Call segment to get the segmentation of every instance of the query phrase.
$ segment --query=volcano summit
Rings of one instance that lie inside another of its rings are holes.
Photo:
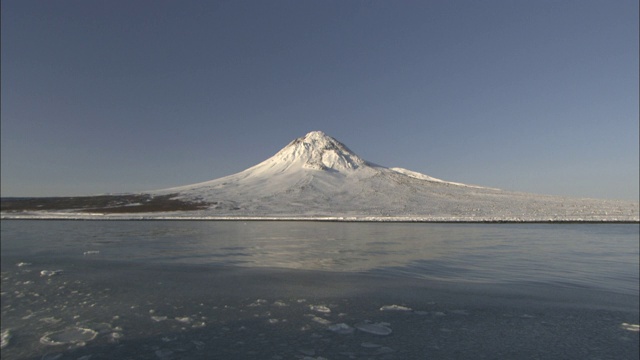
[[[122,201],[112,206],[84,207],[81,211],[69,209],[54,214],[49,211],[9,212],[3,210],[3,218],[30,217],[58,217],[218,219],[292,219],[390,221],[632,221],[640,221],[638,202],[584,199],[513,192],[446,181],[401,168],[388,168],[365,161],[340,142],[320,131],[314,131],[293,141],[267,160],[236,174],[205,182],[133,195],[138,200],[123,205]],[[149,204],[163,199],[165,205],[151,212]],[[178,211],[171,211],[171,206],[165,206],[168,200],[180,205]]]

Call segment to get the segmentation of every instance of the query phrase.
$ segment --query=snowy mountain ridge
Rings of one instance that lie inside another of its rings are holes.
[[[291,142],[267,160],[238,173],[206,182],[151,192],[160,195],[175,194],[177,199],[210,203],[209,209],[181,215],[212,218],[312,218],[387,219],[409,219],[458,221],[495,221],[612,220],[639,219],[636,203],[605,200],[582,199],[521,193],[446,181],[406,169],[383,167],[364,160],[339,141],[319,131],[313,131]]]
[[[323,170],[347,171],[356,169],[366,164],[366,162],[354,153],[343,144],[320,131],[314,131],[309,133],[305,136],[294,140],[268,160],[283,164],[291,164],[302,163],[302,167],[310,169]]]
[[[227,187],[239,187],[250,194],[254,189],[258,192],[254,196],[259,197],[269,192],[284,192],[289,193],[298,190],[296,186],[319,182],[321,180],[335,188],[339,188],[351,182],[356,182],[376,176],[406,176],[414,179],[457,186],[470,186],[465,184],[449,182],[416,172],[400,168],[388,168],[365,161],[342,143],[320,131],[312,131],[302,137],[295,139],[270,158],[254,166],[235,174],[201,183],[160,190],[158,192],[162,193],[190,191],[200,193],[200,196],[209,197],[204,192]]]
[[[104,205],[91,208],[41,211],[31,208],[26,212],[3,213],[3,218],[58,218],[141,219],[278,220],[408,221],[467,221],[471,222],[494,221],[627,221],[640,222],[640,208],[637,202],[611,200],[583,199],[523,193],[446,181],[402,168],[388,168],[364,160],[339,141],[319,131],[313,131],[291,142],[271,157],[241,172],[205,182],[131,195],[124,199],[99,199]],[[57,205],[50,209],[60,209]]]

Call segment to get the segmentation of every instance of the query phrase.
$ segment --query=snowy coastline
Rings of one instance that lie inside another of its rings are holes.
[[[640,217],[609,217],[601,216],[569,217],[565,218],[557,217],[523,218],[515,217],[500,217],[488,218],[480,217],[448,217],[444,216],[438,217],[404,216],[204,216],[192,216],[185,214],[160,214],[154,213],[133,215],[129,214],[98,214],[76,213],[39,213],[34,212],[18,214],[1,214],[0,220],[80,220],[129,221],[151,221],[155,220],[170,221],[313,221],[336,222],[408,222],[431,223],[640,223]]]

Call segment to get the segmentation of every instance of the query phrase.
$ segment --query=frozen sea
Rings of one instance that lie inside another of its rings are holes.
[[[1,221],[1,251],[2,359],[160,359],[637,359],[639,354],[639,224],[465,224],[195,221]]]

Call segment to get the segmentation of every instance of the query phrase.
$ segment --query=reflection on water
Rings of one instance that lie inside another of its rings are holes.
[[[2,221],[0,358],[13,359],[263,359],[404,359],[537,358],[541,359],[636,358],[638,353],[638,227],[629,225],[482,225],[279,222],[140,222]]]
[[[270,267],[348,272],[372,272],[396,276],[479,282],[530,282],[553,283],[584,287],[596,287],[636,294],[638,290],[638,226],[614,224],[434,224],[378,223],[272,222],[202,222],[126,221],[120,222],[2,221],[2,253],[9,255],[21,254],[69,257],[92,256],[98,259],[161,263],[238,265],[248,267]]]

